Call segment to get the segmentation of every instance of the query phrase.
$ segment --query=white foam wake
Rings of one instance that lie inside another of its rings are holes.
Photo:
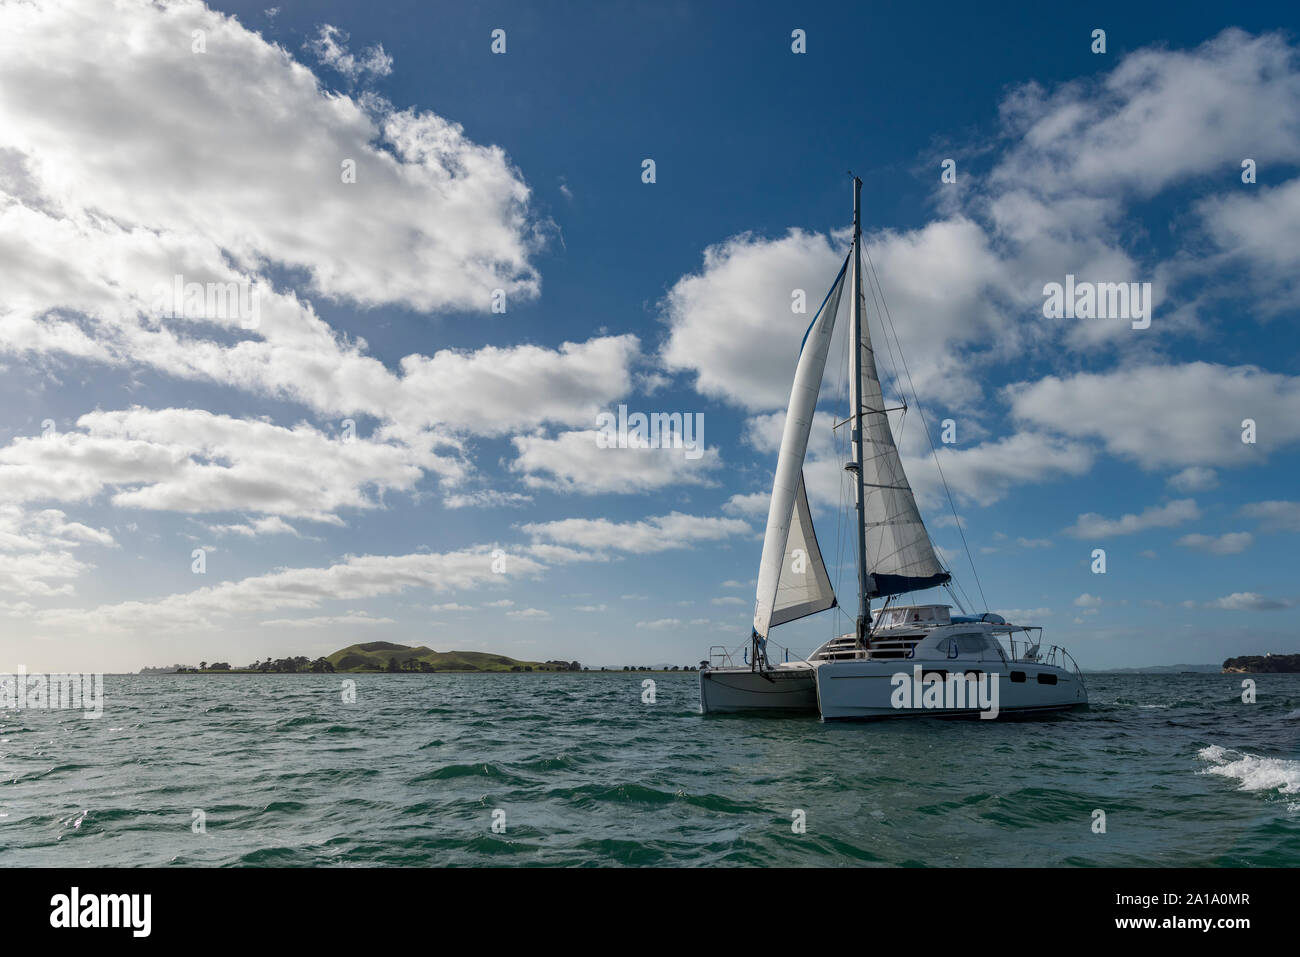
[[[1281,794],[1300,794],[1300,760],[1262,757],[1244,752],[1212,745],[1199,751],[1197,756],[1211,765],[1202,772],[1239,780],[1238,790],[1249,791],[1275,790]],[[1300,804],[1292,804],[1288,806],[1292,810],[1300,809]]]

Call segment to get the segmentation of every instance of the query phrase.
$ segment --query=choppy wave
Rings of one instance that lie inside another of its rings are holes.
[[[1092,708],[1046,720],[1019,722],[824,724],[813,717],[711,719],[697,714],[697,685],[690,675],[657,675],[657,705],[643,704],[637,674],[358,676],[356,703],[344,703],[332,676],[109,676],[103,722],[57,712],[0,712],[0,865],[283,866],[575,865],[620,866],[913,866],[1300,865],[1300,676],[1258,676],[1258,704],[1244,704],[1231,675],[1088,676]],[[1092,830],[1097,810],[1110,822],[1104,834]]]

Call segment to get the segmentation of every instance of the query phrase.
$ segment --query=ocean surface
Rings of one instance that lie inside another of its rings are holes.
[[[0,711],[0,866],[223,866],[636,865],[953,866],[1300,866],[1300,675],[1258,675],[1258,703],[1241,703],[1241,675],[1087,675],[1093,705],[1086,711],[1020,722],[911,720],[826,725],[817,718],[701,717],[695,675],[656,675],[656,703],[642,703],[642,674],[356,675],[356,703],[343,703],[342,676],[107,676],[103,718],[87,721],[78,711]],[[1105,833],[1093,832],[1096,809],[1105,811]],[[807,830],[793,832],[800,810]]]

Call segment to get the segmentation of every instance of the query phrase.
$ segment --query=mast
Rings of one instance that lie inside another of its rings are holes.
[[[861,179],[853,176],[854,198],[851,290],[852,294],[850,335],[851,343],[849,368],[850,386],[850,429],[853,459],[847,468],[854,475],[857,540],[858,594],[858,612],[856,622],[856,636],[858,647],[864,646],[871,621],[869,598],[869,579],[866,551],[862,388],[861,376],[862,360],[861,268],[860,257],[860,205]]]

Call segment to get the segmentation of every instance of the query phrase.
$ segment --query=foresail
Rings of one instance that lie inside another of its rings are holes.
[[[770,622],[773,627],[830,609],[836,605],[836,597],[820,551],[812,521],[803,478],[801,473],[796,494],[788,538],[780,570],[777,592]]]
[[[848,265],[847,260],[805,334],[796,369],[776,469],[757,584],[754,629],[759,636],[766,637],[771,626],[779,623],[775,617],[784,561],[797,499],[802,490],[802,468]],[[811,521],[804,526],[811,538]]]
[[[865,545],[871,586],[869,596],[895,595],[943,584],[951,578],[938,560],[918,509],[891,433],[866,319],[861,324],[861,383],[863,434],[863,465]],[[865,303],[860,301],[859,307],[865,317]]]

